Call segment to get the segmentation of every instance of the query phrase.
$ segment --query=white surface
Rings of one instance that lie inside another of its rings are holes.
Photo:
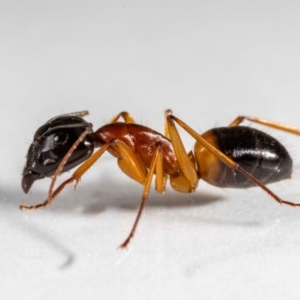
[[[142,187],[126,177],[116,166],[115,159],[106,154],[83,179],[74,194],[69,186],[55,201],[52,207],[33,212],[19,212],[18,205],[22,203],[39,203],[46,197],[49,180],[36,182],[28,196],[22,193],[20,182],[26,152],[36,129],[50,118],[61,113],[88,109],[95,129],[100,126],[121,110],[129,110],[137,121],[161,131],[163,127],[163,111],[171,107],[175,114],[197,130],[203,131],[217,125],[226,125],[239,114],[248,114],[300,126],[299,115],[300,83],[299,3],[290,1],[204,1],[198,2],[142,1],[2,1],[0,13],[0,75],[1,123],[0,254],[0,299],[283,299],[299,299],[300,254],[300,210],[278,205],[259,188],[244,190],[222,190],[200,182],[198,191],[192,195],[182,195],[168,189],[164,196],[158,195],[152,189],[147,211],[143,216],[135,237],[127,251],[116,249],[129,232],[137,212]],[[295,174],[293,180],[271,185],[272,190],[292,201],[300,201],[299,176],[299,138],[284,133],[266,129],[270,133],[282,140],[295,158]],[[191,150],[193,141],[183,133],[186,148]]]

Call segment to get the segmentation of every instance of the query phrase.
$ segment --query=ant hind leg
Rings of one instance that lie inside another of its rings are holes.
[[[236,126],[237,126],[245,120],[263,125],[280,130],[298,135],[300,135],[300,128],[299,128],[292,126],[271,121],[255,117],[247,116],[238,116],[236,119],[229,124],[229,127]]]
[[[178,124],[188,133],[200,144],[213,154],[218,157],[218,159],[230,168],[239,172],[243,174],[247,178],[263,189],[266,192],[276,201],[281,204],[285,204],[291,206],[300,206],[300,203],[296,203],[284,200],[283,200],[274,193],[266,186],[253,176],[242,168],[235,162],[208,142],[199,134],[185,123],[179,119],[172,115],[171,114],[168,118],[169,125],[175,128],[174,121]]]

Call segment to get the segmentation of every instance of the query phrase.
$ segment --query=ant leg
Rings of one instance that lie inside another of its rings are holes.
[[[158,193],[164,193],[165,191],[166,184],[167,180],[167,175],[163,170],[163,156],[162,147],[160,143],[157,144],[158,150],[158,154],[156,162],[155,171],[156,178],[155,183],[155,188]]]
[[[174,176],[170,176],[170,183],[173,189],[174,189],[179,192],[188,193],[193,192],[197,186],[193,188],[191,188],[191,182],[186,178],[184,174],[179,174],[181,175]],[[171,139],[168,122],[168,116],[172,115],[172,110],[168,108],[165,112],[165,120],[164,133],[165,137],[166,137],[171,140],[172,143],[174,148],[178,143],[182,145],[181,139],[178,133],[174,135],[173,131],[172,133],[172,137],[174,138]],[[178,146],[177,146],[175,151],[177,151],[176,155],[179,155],[180,157],[184,156],[185,161],[187,155],[192,164],[192,168],[190,169],[191,173],[194,173],[192,169],[195,169],[195,158],[193,153],[191,150],[188,154],[183,147],[178,148]],[[194,185],[196,180],[194,176]],[[183,167],[180,164],[181,168]],[[197,183],[198,185],[198,181],[197,179]]]
[[[74,189],[75,189],[80,179],[84,174],[102,155],[111,145],[117,142],[114,138],[100,148],[91,156],[84,162],[78,167],[71,177],[67,179],[53,192],[53,188],[56,180],[61,171],[68,160],[78,145],[82,140],[84,136],[81,138],[79,137],[72,147],[65,156],[60,164],[57,169],[52,179],[48,194],[48,198],[42,203],[35,205],[28,206],[26,205],[21,205],[18,207],[22,210],[23,209],[36,209],[41,207],[45,207],[51,204],[54,198],[63,190],[66,185],[75,181]],[[123,158],[129,156],[121,145],[121,149],[118,147],[121,154]],[[139,164],[139,161],[132,159],[129,161],[133,164]],[[125,172],[129,177],[134,177],[132,171],[131,176]],[[142,184],[144,181],[145,175],[143,173],[143,177]],[[119,141],[118,145],[119,146],[120,143],[123,144],[123,142]],[[135,176],[133,179],[138,181]]]
[[[157,147],[150,165],[149,172],[142,161],[138,155],[136,155],[123,141],[116,139],[113,142],[116,147],[117,147],[119,156],[118,157],[118,164],[121,170],[128,176],[138,182],[144,185],[144,188],[140,206],[136,219],[128,237],[126,239],[121,245],[120,248],[125,248],[129,243],[135,232],[145,206],[148,199],[149,191],[152,179],[155,171],[156,175],[156,190],[161,193],[164,192],[166,183],[166,176],[163,171],[163,158],[162,145],[158,142]]]
[[[236,119],[229,124],[229,127],[236,126],[237,126],[242,122],[245,120],[246,120],[260,124],[273,128],[291,133],[295,134],[300,135],[300,128],[283,124],[276,122],[271,121],[255,117],[247,116],[238,116]]]
[[[175,190],[185,192],[193,192],[197,188],[198,184],[198,177],[196,169],[194,164],[189,155],[186,151],[184,147],[181,139],[172,119],[173,116],[171,114],[167,114],[166,117],[168,128],[169,133],[176,157],[178,160],[180,167],[183,176],[170,177],[171,181],[172,186]],[[172,183],[173,181],[174,185]]]
[[[113,123],[118,121],[121,117],[124,119],[125,123],[135,123],[135,120],[133,118],[128,112],[124,111],[122,112],[121,112],[113,118],[111,119],[109,123]]]
[[[209,151],[215,155],[226,165],[230,168],[239,172],[243,174],[247,178],[253,182],[258,186],[259,186],[264,190],[279,203],[288,205],[293,206],[300,206],[300,204],[287,201],[283,200],[279,197],[263,184],[249,173],[242,168],[235,162],[223,153],[214,147],[209,143],[199,134],[185,123],[179,119],[172,115],[168,116],[169,128],[174,128],[174,131],[176,131],[174,121],[178,124],[194,138],[198,142]]]
[[[155,171],[156,169],[156,179],[157,177],[156,185],[156,189],[161,189],[161,191],[165,189],[165,183],[163,179],[162,172],[163,174],[162,161],[163,160],[162,153],[162,145],[158,144],[156,149],[149,169],[148,174],[144,183],[144,187],[140,206],[135,221],[131,230],[128,236],[125,240],[120,246],[120,248],[126,248],[130,241],[133,237],[137,227],[143,211],[146,205],[152,180]]]
[[[170,115],[172,115],[172,111],[171,109],[167,109],[165,112],[165,116],[164,131],[164,136],[168,138],[169,139],[170,139],[170,135],[168,125],[167,117]]]
[[[118,151],[118,159],[117,161],[120,168],[127,176],[138,182],[144,185],[145,179],[147,176],[147,169],[138,155],[131,150],[123,141],[116,139],[114,141],[114,145],[115,145]]]
[[[129,177],[138,182],[144,184],[147,177],[148,170],[147,169],[141,158],[128,147],[127,144],[120,140],[114,138],[113,143],[117,150],[117,158],[118,165],[123,172]],[[167,176],[163,171],[162,160],[162,155],[160,158],[160,155],[157,164],[159,165],[155,168],[158,170],[156,174],[156,190],[160,193],[164,193]]]
[[[55,182],[57,178],[60,174],[64,166],[67,162],[70,157],[75,150],[82,141],[86,135],[90,132],[91,126],[92,125],[88,125],[88,126],[85,130],[79,137],[68,151],[64,157],[56,170],[54,174],[49,188],[48,197],[42,204],[39,204],[34,206],[20,205],[19,207],[22,211],[23,207],[25,209],[34,209],[47,206],[47,205],[51,205],[52,199],[53,199],[52,194]]]
[[[100,148],[91,156],[83,163],[78,167],[71,177],[66,180],[53,192],[55,182],[63,167],[72,153],[75,149],[68,155],[77,142],[76,141],[63,160],[57,169],[53,177],[48,194],[48,198],[44,202],[37,205],[28,206],[26,205],[20,205],[19,207],[22,211],[22,209],[26,209],[30,210],[48,206],[52,203],[53,199],[63,190],[66,185],[75,181],[76,181],[74,189],[75,189],[80,179],[83,175],[101,156],[105,152],[112,142],[105,144]]]

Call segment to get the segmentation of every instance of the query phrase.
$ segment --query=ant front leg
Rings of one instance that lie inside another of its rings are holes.
[[[266,192],[276,201],[281,204],[284,204],[292,206],[300,206],[300,204],[288,201],[283,200],[274,193],[257,179],[252,175],[239,166],[239,164],[235,162],[208,142],[199,134],[185,123],[179,119],[172,115],[171,114],[168,118],[169,129],[171,134],[172,127],[176,135],[177,130],[176,130],[174,122],[178,124],[188,133],[200,144],[209,151],[213,154],[222,162],[230,168],[239,172],[258,186],[262,188]],[[172,133],[171,136],[172,138]]]
[[[56,171],[52,179],[48,194],[48,198],[44,202],[37,205],[28,206],[26,205],[20,205],[19,207],[22,211],[22,209],[26,209],[30,210],[48,206],[52,203],[53,199],[63,190],[66,185],[75,181],[75,185],[74,189],[75,189],[80,179],[84,174],[102,155],[106,151],[113,141],[109,142],[110,143],[105,144],[100,148],[90,157],[83,163],[78,167],[71,177],[66,180],[53,192],[54,185],[56,180],[67,161],[80,142],[81,142],[84,136],[83,137],[78,139],[71,148],[63,159]]]
[[[283,124],[276,122],[271,121],[255,117],[247,116],[238,116],[236,119],[229,124],[229,127],[236,126],[237,126],[245,120],[263,125],[280,130],[298,135],[300,135],[300,128],[299,128],[292,126]]]

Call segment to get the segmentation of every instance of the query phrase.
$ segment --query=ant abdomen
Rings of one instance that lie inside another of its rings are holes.
[[[280,142],[266,133],[251,127],[238,126],[226,127],[214,128],[204,133],[202,137],[209,141],[212,145],[234,161],[242,168],[246,171],[251,174],[263,184],[267,184],[279,181],[291,177],[293,162],[288,152]],[[196,142],[195,147],[195,153],[198,171],[202,179],[216,186],[222,187],[241,188],[256,186],[254,182],[250,180],[242,174],[228,167],[219,160],[200,144]]]

